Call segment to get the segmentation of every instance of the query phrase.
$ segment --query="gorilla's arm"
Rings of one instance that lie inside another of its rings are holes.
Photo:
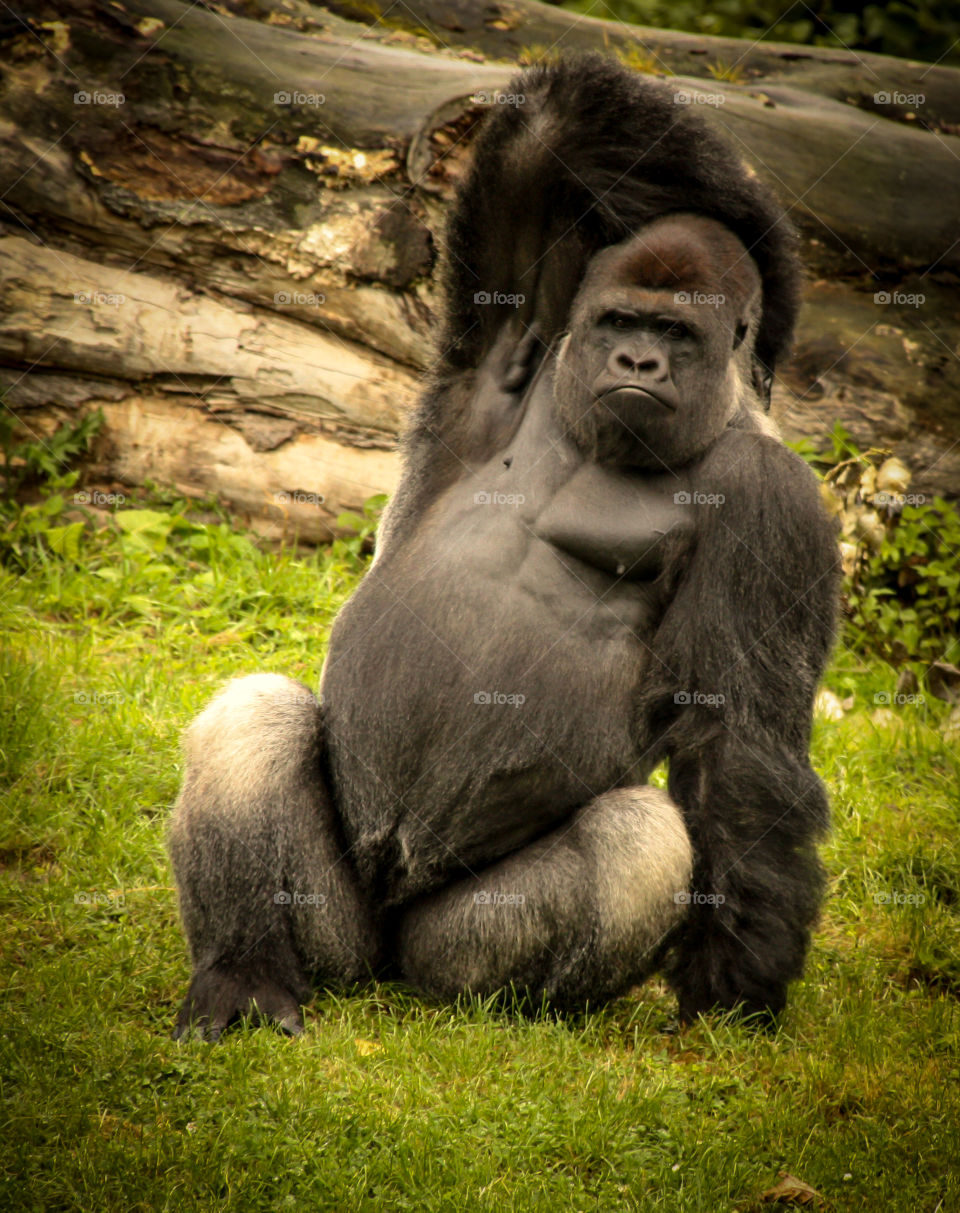
[[[666,726],[670,793],[683,810],[696,854],[690,911],[673,950],[668,972],[685,1018],[715,1006],[777,1011],[783,1006],[787,982],[800,976],[824,881],[814,845],[828,824],[825,790],[808,762],[809,730],[817,684],[828,659],[834,633],[839,571],[834,531],[821,506],[814,478],[799,458],[770,437],[729,429],[696,471],[695,492],[723,495],[723,505],[697,505],[697,546],[653,642],[660,685],[650,690],[650,708]]]

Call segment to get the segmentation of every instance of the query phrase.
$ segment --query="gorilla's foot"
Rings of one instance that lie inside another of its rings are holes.
[[[242,1017],[249,1016],[259,1023],[275,1023],[286,1035],[299,1036],[304,1027],[300,1004],[310,995],[307,984],[283,978],[271,967],[260,963],[230,967],[213,967],[197,971],[193,977],[177,1018],[173,1039],[180,1040],[192,1038],[216,1042],[227,1027]]]

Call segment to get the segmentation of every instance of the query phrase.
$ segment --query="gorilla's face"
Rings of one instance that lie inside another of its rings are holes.
[[[743,340],[755,328],[759,310],[760,280],[754,264],[738,239],[719,223],[702,217],[683,215],[656,221],[623,244],[604,250],[593,259],[571,311],[570,335],[561,351],[555,383],[555,397],[560,420],[587,458],[635,467],[674,468],[695,459],[719,436],[736,409],[748,365],[749,345]]]

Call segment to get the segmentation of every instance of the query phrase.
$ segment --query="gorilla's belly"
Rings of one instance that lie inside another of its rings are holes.
[[[481,514],[481,526],[466,516],[406,547],[402,558],[374,567],[335,625],[322,687],[333,783],[340,791],[340,810],[361,874],[378,886],[386,900],[399,900],[441,882],[453,871],[475,868],[530,840],[611,786],[644,778],[642,723],[636,719],[636,702],[655,605],[648,583],[622,583],[541,541],[518,517],[504,514],[500,520]],[[435,561],[449,573],[444,583],[428,574]],[[376,647],[363,644],[376,633]]]

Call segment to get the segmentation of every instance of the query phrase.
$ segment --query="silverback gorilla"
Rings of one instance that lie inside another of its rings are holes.
[[[509,988],[564,1009],[611,998],[659,967],[676,990],[682,1019],[716,1007],[776,1014],[801,970],[823,887],[815,843],[828,824],[825,794],[807,759],[813,696],[833,639],[837,548],[811,473],[781,443],[763,413],[774,364],[788,344],[796,310],[798,272],[789,225],[775,200],[716,135],[662,88],[596,56],[528,70],[509,87],[521,103],[499,107],[484,125],[449,223],[440,361],[406,438],[404,477],[381,525],[374,564],[334,624],[318,702],[305,686],[277,675],[253,675],[228,684],[188,730],[186,773],[169,840],[195,972],[176,1029],[215,1039],[236,1016],[252,1011],[296,1034],[311,987],[389,976],[442,998]],[[668,763],[668,793],[645,782],[659,763]]]

